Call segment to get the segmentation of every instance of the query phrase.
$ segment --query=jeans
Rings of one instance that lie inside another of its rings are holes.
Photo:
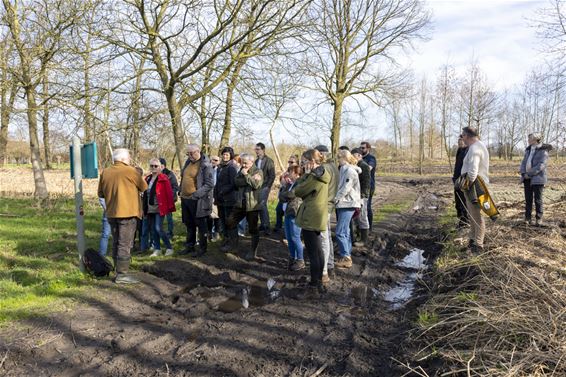
[[[532,213],[533,201],[534,199],[536,215],[535,213],[536,219],[542,219],[543,213],[543,195],[544,185],[531,185],[531,180],[524,179],[524,183],[525,205],[525,220],[531,220]]]
[[[356,209],[352,208],[337,208],[337,215],[336,236],[338,244],[341,257],[350,257],[351,253],[352,246],[350,228],[350,223],[354,213]]]
[[[287,236],[288,246],[291,258],[297,260],[303,260],[303,246],[301,240],[301,228],[295,224],[296,216],[285,216],[284,220],[285,232]]]
[[[322,248],[324,257],[323,274],[327,274],[329,269],[334,269],[334,254],[330,220],[332,215],[329,213],[328,215],[327,230],[321,233],[323,237],[322,242]]]
[[[302,232],[305,243],[305,247],[310,259],[310,273],[311,277],[310,286],[322,286],[322,277],[323,271],[324,257],[322,249],[322,233],[320,232],[305,230],[303,228]]]
[[[149,214],[143,217],[142,223],[140,241],[140,250],[142,251],[146,251],[154,242],[154,232],[149,229],[151,229],[150,225]]]
[[[260,229],[266,231],[270,231],[270,221],[268,207],[268,200],[270,191],[270,187],[265,187],[261,189],[260,195],[261,207],[260,214],[260,218],[261,224]]]
[[[166,249],[172,249],[171,244],[163,225],[165,216],[161,216],[161,215],[157,213],[148,214],[149,221],[149,225],[152,229],[153,239],[153,245],[155,250],[160,250],[160,239],[163,240],[164,246],[165,244]]]
[[[279,230],[283,228],[283,224],[285,215],[283,208],[283,202],[280,201],[279,200],[275,210],[276,214],[276,222],[274,228],[274,229]]]
[[[166,215],[167,223],[167,235],[169,239],[172,239],[173,235],[174,224],[173,223],[173,213],[170,213]]]
[[[105,213],[104,211],[102,218],[102,225],[101,236],[99,246],[99,254],[102,256],[106,256],[107,252],[108,244],[109,237],[111,232],[111,228]]]

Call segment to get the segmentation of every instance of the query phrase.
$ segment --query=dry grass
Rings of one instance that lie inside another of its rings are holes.
[[[520,208],[504,210],[504,220],[489,228],[488,252],[480,256],[459,258],[456,263],[444,265],[437,270],[434,279],[432,299],[420,310],[429,317],[433,314],[434,321],[420,321],[420,328],[413,334],[422,347],[416,358],[421,361],[440,358],[449,369],[442,375],[497,376],[566,376],[566,232],[557,225],[546,228],[525,227],[519,224]],[[566,202],[552,204],[547,214],[548,218],[562,219],[566,210]]]

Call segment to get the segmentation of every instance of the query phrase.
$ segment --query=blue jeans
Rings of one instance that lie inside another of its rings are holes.
[[[150,221],[149,216],[151,215],[147,214],[149,215],[144,216],[142,222],[142,227],[140,241],[140,247],[141,251],[146,251],[153,242],[154,237],[153,236],[153,232],[150,232]]]
[[[350,257],[351,253],[352,246],[350,230],[350,223],[354,213],[356,209],[352,208],[340,208],[336,210],[337,214],[336,236],[341,258],[342,257]]]
[[[111,228],[107,218],[105,212],[103,212],[102,221],[102,225],[101,236],[99,246],[99,254],[103,256],[106,256],[107,252],[108,244],[109,237],[111,232]]]
[[[173,235],[173,231],[174,227],[173,222],[173,213],[170,213],[166,215],[167,223],[167,235],[169,239],[172,239]]]
[[[303,260],[303,246],[301,240],[301,228],[295,224],[296,217],[292,216],[285,216],[284,223],[285,231],[288,243],[288,247],[290,254],[290,258],[297,260]]]
[[[283,208],[283,202],[280,201],[279,200],[275,210],[276,214],[276,225],[275,223],[274,229],[279,230],[283,228],[283,223],[285,215]]]
[[[164,246],[165,244],[166,249],[172,249],[171,244],[163,225],[165,216],[162,216],[157,213],[153,214],[148,214],[149,222],[152,228],[153,238],[153,245],[156,250],[160,250],[160,239],[163,240]]]

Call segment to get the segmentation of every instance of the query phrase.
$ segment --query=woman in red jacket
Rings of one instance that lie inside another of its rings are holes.
[[[149,223],[149,227],[153,234],[153,247],[154,251],[150,256],[152,257],[161,256],[160,239],[162,240],[166,248],[165,256],[172,255],[174,252],[166,231],[163,226],[163,221],[166,215],[175,211],[175,207],[172,188],[168,177],[162,173],[161,164],[158,158],[154,158],[150,160],[150,168],[151,174],[144,178],[149,186],[147,190],[144,194],[144,216],[146,216]]]

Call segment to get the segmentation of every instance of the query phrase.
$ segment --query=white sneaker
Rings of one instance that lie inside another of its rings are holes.
[[[157,257],[161,256],[161,250],[156,250],[149,256],[152,257]]]
[[[170,256],[174,254],[174,253],[173,249],[167,249],[165,253],[165,256]]]

